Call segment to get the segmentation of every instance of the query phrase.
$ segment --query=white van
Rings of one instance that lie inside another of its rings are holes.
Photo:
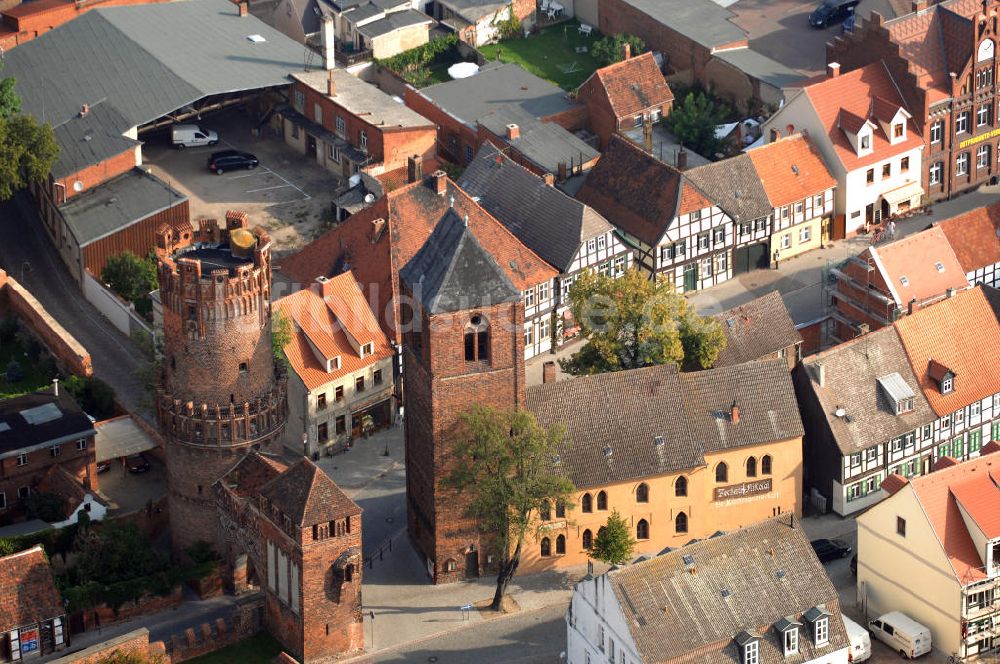
[[[844,615],[842,617],[849,641],[849,661],[853,664],[858,664],[870,658],[871,654],[871,642],[869,632],[860,625]]]
[[[211,146],[217,144],[219,139],[217,133],[213,131],[204,130],[197,125],[189,124],[184,125],[176,125],[172,127],[172,142],[175,147],[179,149],[187,147],[205,146],[206,145]]]
[[[871,634],[888,645],[905,658],[916,658],[931,651],[932,647],[931,633],[929,629],[900,612],[894,611],[883,615],[869,623],[869,630]]]

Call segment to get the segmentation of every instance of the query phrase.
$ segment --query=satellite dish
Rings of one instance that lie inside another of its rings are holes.
[[[843,408],[838,408],[835,412],[835,416],[839,418],[843,418],[846,414],[846,410]]]
[[[364,202],[369,204],[374,202],[375,201],[375,197],[373,194],[369,193],[364,196]]]
[[[353,188],[354,187],[361,183],[361,175],[356,173],[350,176],[349,181],[349,186]]]
[[[82,182],[83,181],[78,180],[74,182],[73,187],[74,191],[79,192],[83,190],[84,186]]]

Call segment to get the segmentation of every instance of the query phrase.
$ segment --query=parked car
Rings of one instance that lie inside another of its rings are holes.
[[[870,658],[872,653],[870,634],[866,629],[843,614],[842,619],[848,636],[849,644],[849,661],[852,664],[858,664]]]
[[[140,453],[127,457],[126,463],[130,473],[139,474],[144,473],[149,471],[151,466],[144,454]]]
[[[173,126],[171,132],[171,140],[173,145],[178,149],[182,149],[186,147],[193,147],[206,145],[211,146],[217,144],[219,140],[216,132],[205,130],[197,125],[191,124]]]
[[[810,14],[808,18],[810,26],[822,29],[839,22],[843,21],[853,14],[860,0],[823,0],[819,6]]]
[[[887,644],[905,658],[914,658],[930,652],[932,648],[932,641],[930,629],[898,611],[894,611],[883,615],[869,623],[869,630],[871,635]]]
[[[105,473],[111,469],[111,462],[106,461],[96,463],[96,469],[98,474]]]
[[[208,169],[220,175],[227,171],[241,169],[254,169],[259,165],[259,161],[256,156],[250,153],[242,152],[234,150],[228,150],[217,152],[212,154],[208,160]]]
[[[811,544],[819,560],[824,563],[840,558],[844,558],[851,553],[852,549],[847,543],[842,540],[836,539],[818,539],[812,541]]]

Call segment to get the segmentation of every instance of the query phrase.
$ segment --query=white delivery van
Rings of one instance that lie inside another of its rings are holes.
[[[931,633],[929,629],[900,612],[894,611],[883,615],[869,623],[869,630],[871,634],[888,645],[905,658],[916,658],[931,651],[932,647]]]
[[[858,664],[865,661],[871,657],[871,642],[869,632],[860,625],[844,615],[842,616],[849,642],[849,661],[853,664]]]
[[[172,127],[172,142],[175,147],[179,149],[187,147],[204,146],[206,145],[211,146],[217,144],[219,139],[217,133],[213,131],[204,130],[197,125],[189,124],[177,125]]]

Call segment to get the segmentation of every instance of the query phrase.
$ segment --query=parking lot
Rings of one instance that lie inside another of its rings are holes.
[[[293,149],[265,126],[260,136],[253,136],[254,121],[241,111],[228,111],[197,123],[207,130],[215,130],[221,141],[217,146],[190,147],[178,150],[171,145],[169,131],[144,138],[144,165],[151,168],[154,174],[189,196],[192,222],[202,217],[222,219],[228,209],[240,209],[249,212],[253,224],[266,227],[273,238],[276,256],[280,257],[303,246],[326,228],[325,224],[332,219],[331,206],[335,191],[343,184],[342,180]],[[217,175],[206,167],[212,152],[233,149],[253,153],[259,160],[259,166],[251,170],[236,170]]]
[[[145,508],[150,500],[155,501],[167,494],[167,480],[164,466],[154,454],[146,454],[145,456],[150,465],[150,471],[139,474],[130,473],[118,460],[112,460],[110,470],[98,475],[99,490],[111,503],[108,516],[117,516]]]

